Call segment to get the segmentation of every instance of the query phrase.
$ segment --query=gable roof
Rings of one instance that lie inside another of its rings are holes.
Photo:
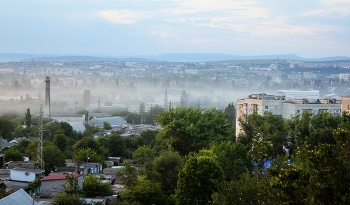
[[[0,204],[9,205],[32,205],[30,204],[38,205],[38,203],[34,201],[33,203],[33,198],[22,189],[19,190],[1,199],[0,200]]]
[[[68,174],[52,174],[50,175],[45,177],[41,179],[41,181],[45,181],[60,180],[65,180],[67,175]],[[75,173],[74,176],[74,178],[76,178],[80,176],[80,174]]]

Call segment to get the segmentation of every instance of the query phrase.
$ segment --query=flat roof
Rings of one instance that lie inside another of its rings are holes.
[[[38,174],[39,174],[45,171],[46,170],[40,170],[36,169],[24,168],[16,167],[11,169],[12,170],[19,171],[23,171],[32,172]]]

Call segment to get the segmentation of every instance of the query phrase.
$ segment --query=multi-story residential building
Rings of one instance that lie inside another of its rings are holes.
[[[251,94],[248,98],[242,99],[238,99],[236,107],[237,108],[236,115],[236,137],[241,133],[241,126],[238,119],[246,120],[246,116],[256,112],[260,115],[263,115],[267,112],[271,112],[277,116],[281,116],[285,119],[289,119],[297,114],[301,113],[304,111],[308,111],[314,114],[317,114],[323,112],[328,112],[335,116],[341,114],[341,107],[344,106],[350,111],[350,97],[349,97],[346,105],[341,104],[341,100],[331,99],[333,100],[326,99],[311,101],[310,102],[306,99],[300,99],[288,100],[283,96],[267,95],[265,93],[261,94]]]
[[[348,96],[343,96],[341,100],[341,112],[345,112],[344,111],[350,114],[350,97]]]
[[[236,116],[236,136],[238,136],[241,131],[241,127],[239,122],[238,119],[241,119],[240,118],[244,120],[246,116],[256,112],[261,115],[263,115],[267,112],[271,112],[275,115],[282,115],[282,103],[284,99],[284,97],[280,97],[273,95],[267,95],[264,93],[260,94],[254,94],[250,95],[248,98],[243,99],[239,99],[237,102],[236,109],[237,107]]]
[[[333,100],[326,99],[322,99],[315,102],[310,102],[306,99],[296,99],[292,101],[287,101],[283,102],[283,106],[282,117],[285,119],[290,119],[291,117],[301,113],[304,111],[308,111],[314,114],[318,114],[322,112],[328,112],[335,116],[336,116],[341,114],[341,101],[339,100],[331,99]]]

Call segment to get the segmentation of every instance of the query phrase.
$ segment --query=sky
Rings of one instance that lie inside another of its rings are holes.
[[[99,55],[116,56],[158,55],[164,53],[220,53],[247,56],[260,55],[293,54],[305,57],[350,56],[350,0],[29,0],[0,0],[0,53],[57,54]]]

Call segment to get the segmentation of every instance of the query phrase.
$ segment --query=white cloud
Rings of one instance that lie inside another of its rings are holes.
[[[99,11],[98,14],[100,16],[107,20],[115,23],[124,24],[133,24],[139,21],[147,19],[151,17],[151,13],[146,11],[141,11],[121,10],[105,10],[103,11]]]

